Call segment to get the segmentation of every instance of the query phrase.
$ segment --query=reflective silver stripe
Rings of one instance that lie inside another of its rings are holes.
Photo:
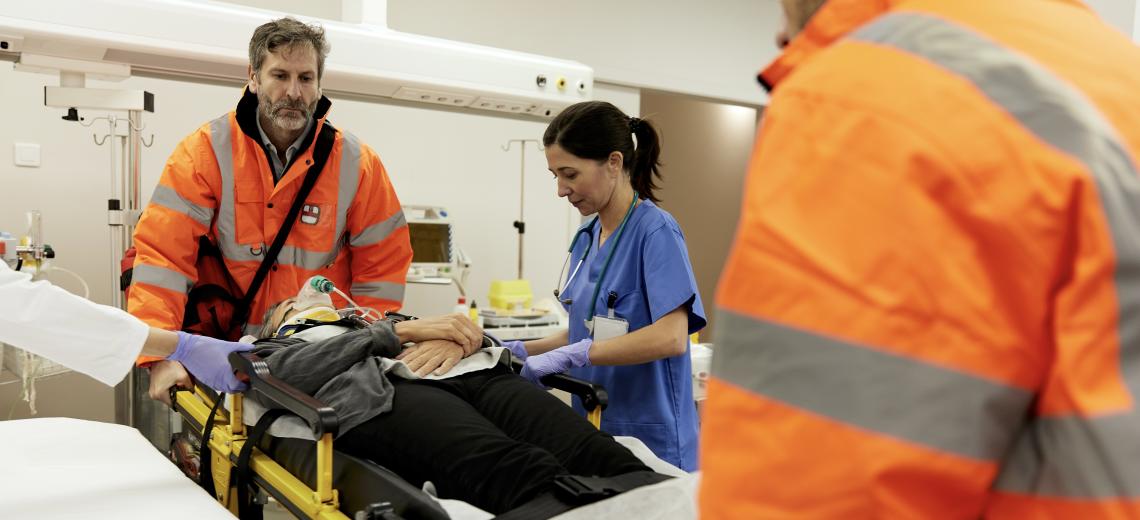
[[[336,252],[323,251],[313,251],[290,245],[284,245],[278,255],[277,264],[295,266],[303,269],[314,270],[319,269],[333,263]],[[256,246],[247,246],[231,243],[229,249],[223,251],[224,256],[231,261],[261,262],[269,244],[260,244]],[[219,242],[226,240],[219,237]]]
[[[387,219],[367,227],[358,234],[350,238],[349,242],[352,247],[362,247],[377,244],[383,241],[396,230],[407,225],[405,216],[403,211],[398,211]]]
[[[1134,414],[1091,418],[1077,417],[1054,417],[1036,418],[1021,432],[995,484],[996,489],[1018,493],[1087,498],[1140,497],[1140,422]]]
[[[330,264],[335,260],[336,250],[330,251],[312,251],[294,246],[286,245],[282,247],[278,257],[278,264],[285,265],[290,265],[309,270],[316,270],[321,268]],[[260,261],[261,256],[258,256],[254,259]]]
[[[762,320],[757,320],[721,309],[718,315],[719,334],[712,366],[712,374],[725,381],[753,392],[841,422],[946,452],[983,460],[998,460],[1007,452],[1032,398],[1031,391],[1005,385],[962,372]]]
[[[342,131],[342,145],[340,157],[340,166],[338,186],[337,215],[334,243],[331,256],[334,260],[344,242],[341,238],[346,232],[347,213],[353,202],[357,193],[360,177],[362,148],[359,140],[354,135]]]
[[[1140,178],[1132,158],[1113,127],[1086,96],[1039,64],[971,30],[934,17],[907,13],[887,15],[853,33],[853,39],[886,45],[923,58],[967,80],[1041,140],[1081,161],[1091,174],[1110,229],[1116,260],[1114,276],[1118,302],[1120,361],[1123,377],[1134,399],[1140,395],[1140,238]],[[1018,440],[995,484],[999,490],[1075,498],[1140,497],[1140,414],[1135,403],[1128,414],[1092,417],[1049,417],[1032,420]]]
[[[187,200],[183,197],[173,188],[160,184],[155,189],[150,200],[151,203],[156,204],[185,215],[205,227],[209,228],[214,216],[214,209],[195,204]]]
[[[216,236],[219,248],[227,259],[242,261],[260,261],[261,256],[252,254],[247,246],[243,246],[237,243],[236,236],[235,208],[233,154],[233,138],[228,114],[210,122],[211,143],[220,173],[221,181],[221,191],[216,226]]]
[[[405,285],[401,283],[385,282],[360,282],[352,284],[350,292],[354,296],[363,296],[380,299],[402,302],[404,297]]]
[[[183,294],[188,293],[194,282],[191,279],[179,272],[163,267],[140,263],[136,263],[133,268],[131,281],[132,285],[141,283],[159,287]]]

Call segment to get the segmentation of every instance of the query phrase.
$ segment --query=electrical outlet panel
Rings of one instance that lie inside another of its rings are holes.
[[[518,114],[542,115],[537,112],[539,107],[536,104],[523,101],[515,101],[483,97],[479,97],[471,105],[472,108]]]
[[[23,43],[23,37],[0,34],[0,52],[12,52],[14,53],[22,51]]]
[[[458,107],[463,107],[470,106],[476,96],[423,89],[405,87],[401,87],[393,94],[392,98],[399,99]]]

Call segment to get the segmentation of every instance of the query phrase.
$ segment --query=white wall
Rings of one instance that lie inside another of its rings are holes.
[[[1136,12],[1136,0],[1085,0],[1087,4],[1095,10],[1104,21],[1117,28],[1124,33],[1132,38],[1136,27],[1136,17],[1139,13]],[[1140,41],[1135,38],[1134,41]]]
[[[468,284],[481,303],[485,303],[491,279],[516,277],[516,233],[511,224],[518,216],[519,188],[519,157],[516,149],[506,153],[499,148],[510,138],[540,138],[547,123],[489,116],[335,99],[329,121],[352,132],[380,153],[403,203],[444,205],[451,210],[457,244],[471,255],[476,263]],[[42,107],[42,85],[57,85],[56,77],[13,71],[10,63],[0,63],[0,110],[11,124],[0,126],[0,230],[24,233],[24,212],[36,208],[44,212],[46,239],[58,252],[57,264],[78,272],[91,284],[93,301],[110,302],[111,281],[105,207],[110,190],[108,150],[92,143],[92,129],[58,119],[63,111]],[[177,142],[204,122],[231,109],[240,93],[237,87],[187,83],[153,78],[131,78],[116,87],[147,89],[156,95],[156,113],[145,115],[146,134],[155,133],[154,147],[144,150],[143,193],[148,199],[169,154]],[[565,249],[578,214],[557,196],[542,153],[530,148],[527,155],[526,202],[526,275],[532,282],[536,296],[549,295],[554,288]],[[449,311],[457,293],[453,287],[438,292],[420,286],[409,289],[408,310],[426,314]],[[15,167],[12,159],[14,142],[38,143],[42,148],[43,164],[40,168]],[[636,110],[639,100],[635,91],[601,88],[600,93]],[[78,286],[62,275],[51,278],[67,289],[76,290]],[[90,118],[100,114],[84,112]]]
[[[1133,19],[1132,26],[1132,41],[1140,43],[1140,6],[1134,8],[1135,12]]]
[[[539,0],[497,0],[493,3],[462,0],[388,0],[388,25],[396,30],[576,60],[593,67],[598,81],[722,100],[740,104],[757,105],[766,103],[767,96],[755,82],[755,74],[778,54],[773,38],[781,23],[779,0],[717,0],[712,2],[633,0],[611,2],[604,0],[582,0],[572,4]],[[1085,0],[1105,21],[1140,42],[1140,13],[1136,0]],[[341,16],[340,2],[317,0],[229,0],[235,3],[284,10],[310,16],[336,19]]]
[[[764,103],[766,98],[754,75],[776,55],[774,36],[782,20],[777,0],[656,1],[652,0],[581,0],[571,3],[543,0],[497,0],[493,2],[474,2],[466,0],[388,0],[388,23],[391,29],[575,60],[593,67],[598,81],[694,95],[753,105]]]
[[[479,120],[441,131],[440,140],[478,143],[478,155],[454,154],[446,149],[432,150],[435,144],[424,143],[423,153],[449,156],[437,159],[446,166],[416,176],[412,181],[396,185],[399,195],[405,204],[441,204],[441,197],[451,209],[458,246],[471,256],[475,264],[469,283],[469,302],[472,294],[481,307],[488,303],[487,297],[491,279],[515,279],[517,274],[517,232],[512,224],[519,216],[520,154],[517,142],[505,153],[499,147],[509,139],[541,139],[546,123],[524,123],[529,129],[502,124],[518,122],[483,116],[472,116]],[[583,218],[563,200],[559,199],[543,153],[532,143],[526,143],[525,209],[524,277],[530,281],[536,304],[552,296],[570,238]],[[458,295],[456,288],[422,284],[409,284],[404,309],[411,314],[427,315],[450,311]],[[640,113],[640,94],[638,90],[602,84],[595,87],[595,97],[609,101],[633,116]],[[456,121],[428,111],[408,116],[422,118],[424,124],[445,126]],[[385,159],[390,170],[399,169],[389,159]]]
[[[783,19],[778,0],[715,0],[710,2],[635,0],[582,0],[570,3],[547,0],[497,0],[490,2],[463,0],[387,0],[387,25],[395,30],[579,61],[594,68],[597,81],[721,100],[738,104],[757,105],[766,103],[767,95],[755,80],[756,73],[777,55],[774,37]],[[342,2],[329,0],[222,0],[234,3],[320,18],[341,19]]]

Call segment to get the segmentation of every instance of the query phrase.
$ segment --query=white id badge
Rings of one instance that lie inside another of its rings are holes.
[[[626,320],[619,318],[612,318],[598,315],[593,318],[593,341],[601,341],[621,336],[627,334],[630,326]]]

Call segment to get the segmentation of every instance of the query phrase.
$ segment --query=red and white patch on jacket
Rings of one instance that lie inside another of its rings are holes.
[[[300,221],[303,223],[311,225],[315,225],[319,222],[320,216],[320,206],[313,204],[304,204],[301,210]]]

